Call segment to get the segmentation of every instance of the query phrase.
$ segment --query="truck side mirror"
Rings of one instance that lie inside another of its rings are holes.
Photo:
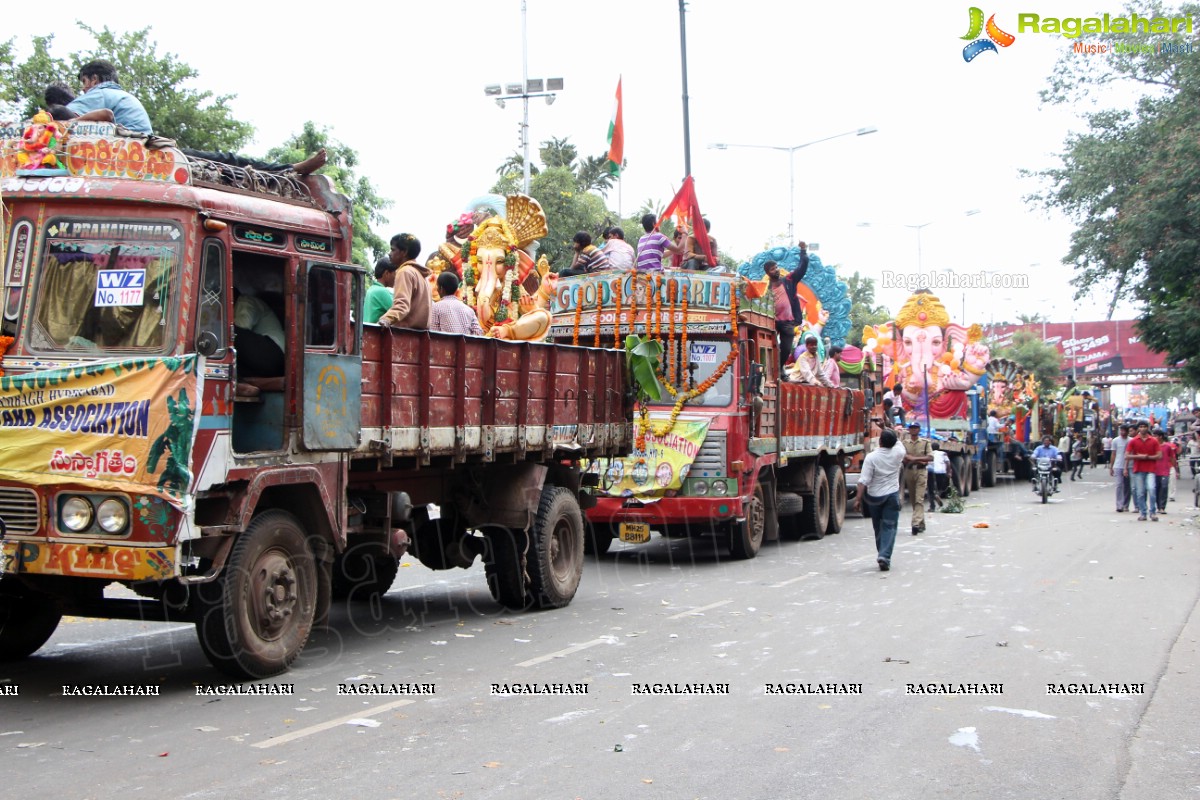
[[[195,345],[197,353],[205,357],[210,357],[217,352],[219,345],[217,337],[212,331],[203,331],[197,337]]]

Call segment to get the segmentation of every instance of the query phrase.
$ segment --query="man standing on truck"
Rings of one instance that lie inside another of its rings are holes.
[[[913,422],[908,427],[909,436],[904,440],[903,444],[908,457],[905,462],[905,486],[912,506],[911,531],[914,536],[925,531],[924,504],[927,488],[927,465],[933,461],[931,445],[928,440],[920,438],[921,427],[919,423]]]
[[[423,330],[429,329],[432,303],[430,286],[428,278],[432,271],[416,261],[421,249],[420,241],[410,234],[404,233],[393,237],[391,241],[390,259],[396,270],[393,285],[393,302],[391,307],[377,322],[384,327],[401,327]]]
[[[881,571],[889,571],[897,529],[900,506],[900,471],[907,459],[905,450],[898,442],[895,432],[889,429],[881,431],[878,447],[865,457],[862,467],[852,508],[857,511],[864,501],[872,521],[877,551],[877,563]]]
[[[365,294],[363,320],[364,324],[375,324],[391,306],[393,301],[393,285],[395,274],[395,268],[388,256],[378,260],[374,269],[374,273],[376,282],[369,286]]]
[[[801,276],[799,270],[785,276],[781,275],[777,262],[770,260],[763,264],[764,273],[767,275],[775,306],[775,326],[779,339],[779,348],[781,371],[792,355],[796,325],[801,313],[796,288]]]

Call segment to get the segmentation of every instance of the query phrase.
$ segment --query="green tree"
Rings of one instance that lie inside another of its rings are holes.
[[[1180,404],[1192,407],[1198,390],[1196,386],[1178,383],[1164,383],[1149,386],[1146,390],[1146,394],[1151,404],[1158,405],[1170,405],[1172,401],[1176,401]]]
[[[238,150],[248,142],[254,133],[253,125],[234,118],[229,102],[235,96],[187,87],[200,74],[171,53],[159,53],[148,28],[128,33],[116,33],[106,27],[98,31],[82,23],[76,24],[94,38],[94,47],[73,54],[66,60],[52,56],[53,35],[32,37],[33,52],[26,60],[17,63],[11,39],[0,50],[0,98],[12,104],[27,118],[43,103],[42,94],[48,84],[57,80],[75,86],[79,68],[89,61],[100,58],[111,61],[117,70],[121,86],[141,100],[150,118],[156,134],[174,139],[184,146],[207,150]]]
[[[851,328],[846,338],[847,344],[861,347],[863,326],[878,325],[889,321],[893,315],[886,306],[876,304],[875,280],[856,271],[844,278],[851,303],[850,317],[851,321]]]
[[[1041,98],[1047,103],[1075,105],[1086,99],[1105,100],[1130,96],[1128,91],[1113,91],[1114,86],[1133,90],[1138,99],[1129,107],[1100,107],[1083,115],[1089,130],[1068,136],[1059,166],[1038,173],[1045,188],[1031,200],[1067,213],[1077,224],[1065,262],[1074,266],[1077,296],[1096,289],[1110,296],[1109,317],[1120,299],[1137,301],[1142,308],[1139,326],[1144,342],[1155,351],[1168,353],[1172,360],[1188,360],[1184,372],[1189,383],[1200,384],[1200,60],[1193,57],[1140,52],[1109,59],[1080,58],[1068,52],[1061,57]],[[1106,44],[1189,44],[1183,35],[1104,34]],[[1179,12],[1165,11],[1160,1],[1126,9],[1143,17],[1200,15],[1199,5],[1185,3]]]
[[[995,358],[1006,358],[1016,362],[1035,376],[1040,394],[1044,395],[1056,392],[1062,377],[1062,357],[1057,348],[1046,343],[1037,332],[1023,329],[1014,333],[1009,345],[991,354]]]
[[[388,243],[372,231],[371,226],[385,224],[387,219],[381,212],[392,205],[391,201],[383,199],[367,178],[356,174],[360,159],[356,150],[330,137],[326,128],[319,128],[310,121],[305,123],[302,131],[268,153],[267,158],[280,163],[296,163],[324,148],[327,152],[327,164],[319,172],[331,178],[339,190],[351,199],[353,210],[353,235],[352,250],[354,263],[370,267],[389,250]]]

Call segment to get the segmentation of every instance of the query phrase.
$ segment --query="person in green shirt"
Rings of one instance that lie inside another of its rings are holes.
[[[395,275],[395,268],[387,256],[377,261],[374,271],[376,281],[367,289],[364,302],[363,321],[368,324],[376,324],[386,311],[391,308],[393,301],[393,286]]]

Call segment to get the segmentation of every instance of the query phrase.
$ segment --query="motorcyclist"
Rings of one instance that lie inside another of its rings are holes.
[[[1058,493],[1062,470],[1062,453],[1054,446],[1052,437],[1046,434],[1042,439],[1042,444],[1034,450],[1031,457],[1036,464],[1037,459],[1044,458],[1051,459],[1052,472],[1054,483],[1054,491]],[[1033,478],[1035,492],[1036,490],[1036,473]]]

